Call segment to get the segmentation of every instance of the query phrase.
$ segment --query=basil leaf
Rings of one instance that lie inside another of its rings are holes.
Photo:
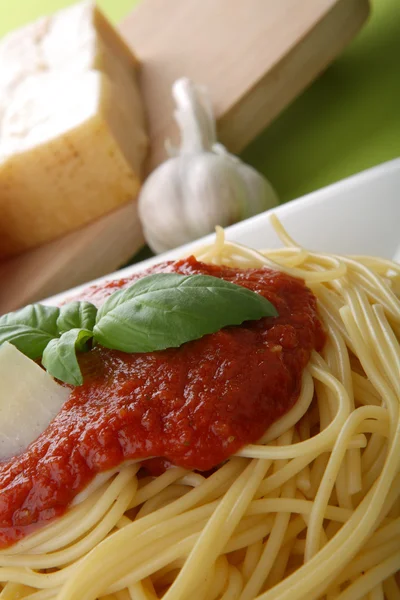
[[[15,312],[9,313],[0,317],[0,345],[7,341],[15,346],[28,357],[32,359],[38,359],[42,354],[44,349],[53,338],[58,337],[57,321],[60,310],[58,307],[47,306],[39,304],[33,304]]]
[[[80,329],[93,330],[96,320],[97,308],[91,303],[87,301],[74,301],[61,307],[59,316],[57,322],[57,326],[60,333],[63,333],[76,328]]]
[[[239,325],[245,321],[278,314],[274,306],[262,296],[243,287],[211,276],[197,275],[184,276],[179,274],[153,274],[138,281],[127,289],[119,291],[109,297],[97,314],[97,321],[93,331],[95,340],[104,346],[130,353],[155,351],[171,347],[177,347],[185,342],[196,339],[230,325]]]
[[[51,340],[46,347],[43,353],[42,363],[49,374],[63,382],[77,386],[83,384],[83,377],[77,360],[76,351],[85,351],[89,350],[87,343],[93,336],[92,332],[88,330],[75,328],[62,334],[60,338]]]

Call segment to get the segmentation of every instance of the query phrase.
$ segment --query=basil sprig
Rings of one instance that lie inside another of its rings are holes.
[[[60,308],[37,304],[30,305],[18,311],[4,315],[0,317],[0,346],[7,341],[16,346],[19,350],[32,359],[42,359],[42,364],[52,376],[68,384],[79,385],[83,384],[83,377],[77,360],[76,351],[85,351],[90,350],[93,331],[97,313],[97,308],[89,302],[84,301],[80,302],[75,301]]]
[[[10,313],[0,317],[0,345],[7,341],[13,344],[23,353],[31,359],[36,359],[40,357],[49,342],[54,338],[58,336],[57,320],[60,312],[60,308],[37,304],[29,305],[19,311]]]
[[[0,345],[7,340],[29,357],[35,359],[42,357],[42,364],[51,375],[64,382],[74,385],[82,385],[83,379],[76,353],[90,350],[94,343],[98,343],[106,347],[130,353],[150,352],[179,346],[225,327],[264,317],[274,317],[278,315],[276,308],[265,297],[243,287],[212,276],[200,275],[182,275],[174,273],[159,273],[142,278],[126,289],[117,291],[110,296],[99,310],[88,301],[75,301],[60,308],[34,304],[0,318]]]
[[[90,349],[89,341],[93,338],[93,332],[89,330],[75,328],[63,333],[59,338],[51,340],[44,350],[42,358],[42,364],[52,376],[64,382],[74,385],[82,385],[83,381],[83,377],[78,362],[76,354],[77,350],[83,352]]]
[[[71,330],[72,329],[84,329],[92,331],[96,321],[97,309],[92,303],[85,301],[74,301],[61,307],[59,316],[57,320],[57,325],[59,332],[63,333]]]

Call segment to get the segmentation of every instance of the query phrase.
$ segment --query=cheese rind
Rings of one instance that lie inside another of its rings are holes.
[[[93,4],[85,2],[61,11],[52,17],[46,17],[7,36],[0,45],[0,257],[10,256],[52,240],[84,225],[135,198],[140,186],[141,170],[147,149],[147,138],[137,80],[137,61],[121,38]]]

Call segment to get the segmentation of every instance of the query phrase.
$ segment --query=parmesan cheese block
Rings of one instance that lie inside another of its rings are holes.
[[[147,148],[143,111],[136,79],[137,62],[126,45],[96,7],[89,3],[82,3],[42,19],[6,36],[0,46],[0,257],[9,256],[49,241],[84,225],[136,197],[140,185],[141,169]]]

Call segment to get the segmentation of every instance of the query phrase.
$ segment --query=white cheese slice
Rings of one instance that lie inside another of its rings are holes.
[[[22,453],[43,432],[58,413],[70,394],[70,390],[58,384],[47,372],[9,343],[5,341],[0,348],[0,462]]]
[[[119,35],[92,3],[84,2],[42,19],[6,36],[0,44],[0,215],[0,258],[12,255],[54,239],[86,224],[136,197],[141,182],[141,170],[147,148],[143,111],[137,81],[137,61]]]

